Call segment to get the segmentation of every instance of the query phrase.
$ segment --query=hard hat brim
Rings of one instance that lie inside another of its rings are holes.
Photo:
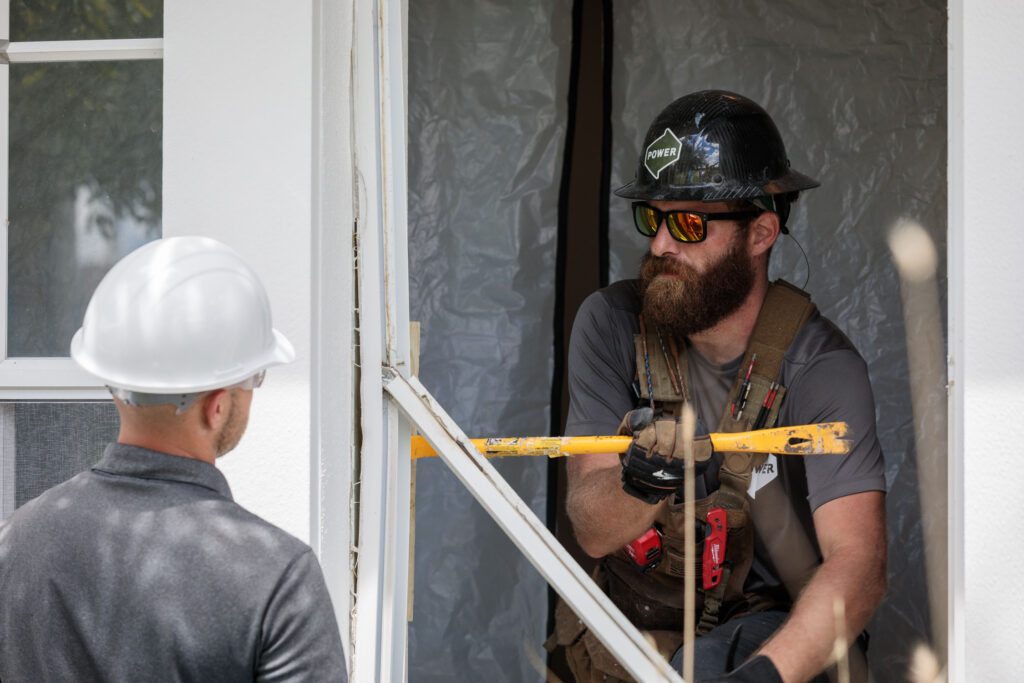
[[[761,196],[781,194],[820,187],[820,182],[797,171],[791,170],[784,175],[762,185],[732,183],[726,182],[715,184],[677,186],[661,183],[641,183],[634,180],[615,190],[614,195],[628,199],[639,199],[653,201],[696,201],[711,202],[748,199]]]
[[[217,377],[215,381],[193,382],[185,381],[170,387],[165,379],[156,371],[150,382],[144,377],[139,377],[136,369],[132,378],[127,377],[125,373],[117,371],[113,368],[101,367],[89,354],[84,352],[84,334],[81,328],[73,336],[70,347],[70,356],[82,369],[98,378],[103,385],[115,387],[135,392],[161,394],[196,393],[230,386],[246,379],[268,368],[293,362],[296,356],[294,348],[288,339],[277,329],[272,330],[274,343],[258,360]]]

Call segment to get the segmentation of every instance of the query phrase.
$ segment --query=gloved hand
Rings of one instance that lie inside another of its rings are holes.
[[[748,660],[728,674],[724,674],[710,678],[699,679],[696,683],[783,683],[781,676],[771,660],[767,656],[758,655]]]
[[[644,407],[628,412],[619,427],[618,435],[631,435],[635,437],[621,459],[623,488],[627,493],[650,504],[656,504],[671,494],[684,483],[685,476],[682,425],[678,418],[662,417],[655,419],[652,408]],[[713,450],[706,430],[698,419],[694,442],[695,474],[700,477],[707,467]]]

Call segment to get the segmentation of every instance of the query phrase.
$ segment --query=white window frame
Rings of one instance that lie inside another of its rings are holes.
[[[407,238],[405,59],[404,3],[400,0],[353,0],[352,55],[352,150],[354,174],[355,234],[358,285],[361,447],[359,469],[359,539],[356,569],[356,603],[353,611],[351,681],[407,680],[407,585],[409,566],[410,427],[416,426],[477,499],[540,572],[638,681],[682,681],[666,661],[595,585],[530,509],[417,381],[409,377]]]
[[[163,39],[115,39],[107,40],[10,42],[10,19],[9,2],[5,1],[0,4],[0,127],[5,143],[0,153],[0,205],[3,211],[3,225],[9,225],[9,64],[81,61],[146,60],[163,59]],[[79,368],[69,357],[10,357],[7,352],[8,294],[8,233],[5,229],[0,236],[0,400],[109,400],[109,393],[95,378]]]

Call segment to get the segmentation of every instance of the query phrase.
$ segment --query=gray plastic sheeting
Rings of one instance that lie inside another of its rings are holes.
[[[554,269],[558,195],[567,113],[566,99],[571,41],[570,9],[565,2],[409,2],[409,148],[410,290],[411,319],[422,321],[421,380],[469,436],[548,434],[553,360]],[[539,680],[522,648],[528,643],[542,661],[547,615],[547,584],[440,460],[419,461],[417,478],[414,619],[409,631],[409,681],[516,681]],[[511,485],[543,520],[547,486],[545,459],[525,458],[492,461]]]
[[[680,3],[646,1],[616,2],[613,95],[613,189],[633,178],[642,139],[651,120],[671,99],[699,89],[716,88],[738,92],[760,103],[776,120],[794,168],[820,181],[822,187],[803,193],[788,224],[808,255],[810,274],[795,242],[784,237],[773,252],[773,275],[807,287],[820,309],[846,332],[867,361],[876,400],[879,431],[886,459],[890,583],[887,597],[870,626],[869,658],[877,681],[904,681],[911,648],[929,632],[904,328],[897,275],[886,245],[887,232],[898,215],[914,217],[928,228],[940,251],[942,294],[945,298],[946,172],[946,4],[939,2],[850,3],[842,1],[762,2],[721,0]],[[646,244],[632,226],[627,200],[611,197],[611,280],[634,276]]]
[[[888,228],[898,215],[916,217],[929,229],[944,258],[946,220],[946,11],[943,3],[750,2],[734,0],[680,3],[640,1],[615,3],[612,188],[631,179],[646,125],[665,104],[686,92],[711,87],[737,91],[762,104],[778,123],[795,168],[823,182],[821,188],[804,193],[789,222],[809,258],[810,272],[793,240],[782,239],[773,256],[773,274],[809,288],[821,310],[847,332],[867,360],[877,400],[879,428],[887,463],[890,564],[890,593],[872,623],[871,664],[878,681],[904,680],[910,648],[928,629],[905,341],[897,277],[885,244]],[[411,317],[422,322],[421,379],[470,436],[547,433],[549,414],[557,197],[564,140],[571,31],[568,3],[511,1],[471,2],[410,2],[409,115]],[[410,628],[409,675],[410,681],[539,681],[522,648],[538,648],[546,634],[546,584],[439,460],[418,466],[414,620]],[[645,245],[635,233],[624,200],[611,197],[611,280],[633,276]],[[509,459],[494,464],[540,516],[544,516],[546,463]]]

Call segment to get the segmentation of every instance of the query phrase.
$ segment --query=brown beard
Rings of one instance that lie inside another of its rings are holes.
[[[737,310],[749,295],[754,283],[754,270],[752,261],[743,250],[742,230],[733,241],[726,253],[703,274],[697,273],[691,266],[679,263],[669,257],[654,256],[649,252],[643,259],[640,276],[643,315],[646,323],[655,327],[663,334],[680,339],[711,328]],[[672,274],[676,277],[657,277],[662,274]]]

